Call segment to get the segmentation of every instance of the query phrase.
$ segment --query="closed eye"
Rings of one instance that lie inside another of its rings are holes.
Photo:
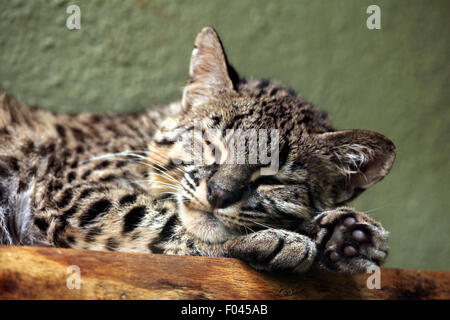
[[[279,180],[274,176],[261,176],[251,183],[255,185],[255,186],[264,185],[278,185],[285,184]]]

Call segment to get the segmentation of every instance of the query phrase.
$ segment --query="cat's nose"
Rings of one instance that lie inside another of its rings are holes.
[[[215,208],[225,208],[240,199],[239,198],[238,194],[223,189],[214,182],[210,181],[207,185],[207,199],[210,204]]]

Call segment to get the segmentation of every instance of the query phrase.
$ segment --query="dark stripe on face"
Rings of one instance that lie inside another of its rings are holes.
[[[97,217],[102,216],[107,213],[111,206],[112,205],[110,201],[106,199],[101,199],[92,204],[85,213],[84,212],[80,218],[80,227],[84,227],[89,224],[93,223],[93,222]]]
[[[256,204],[248,206],[244,206],[240,209],[242,210],[245,211],[254,211],[263,213],[267,213],[267,211],[264,206],[263,206],[261,202],[258,201]]]
[[[283,219],[290,220],[302,220],[302,218],[289,213],[285,212],[274,206],[273,209],[274,210],[276,214],[284,216],[283,217]]]
[[[194,182],[197,185],[193,186],[186,178],[187,183],[194,189],[196,189],[194,188],[199,185],[199,179],[195,174],[199,172],[196,170],[191,171],[187,172],[189,176]]]
[[[128,212],[125,216],[124,219],[123,234],[125,234],[132,231],[138,226],[142,219],[146,214],[146,207],[144,206],[137,206],[139,207],[135,207]]]

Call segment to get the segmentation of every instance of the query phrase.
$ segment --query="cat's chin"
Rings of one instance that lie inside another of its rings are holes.
[[[179,206],[179,215],[182,223],[188,232],[192,234],[203,241],[210,243],[221,243],[235,236],[233,232],[222,223],[213,213],[190,208],[182,203]]]

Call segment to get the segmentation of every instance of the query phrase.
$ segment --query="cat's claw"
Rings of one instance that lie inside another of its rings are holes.
[[[320,265],[325,268],[341,272],[356,273],[366,272],[370,268],[374,266],[379,266],[386,260],[388,247],[387,242],[388,232],[378,223],[374,221],[364,213],[356,212],[347,208],[340,208],[335,210],[322,213],[315,220],[320,228],[316,241],[319,248],[319,253],[318,260]]]

